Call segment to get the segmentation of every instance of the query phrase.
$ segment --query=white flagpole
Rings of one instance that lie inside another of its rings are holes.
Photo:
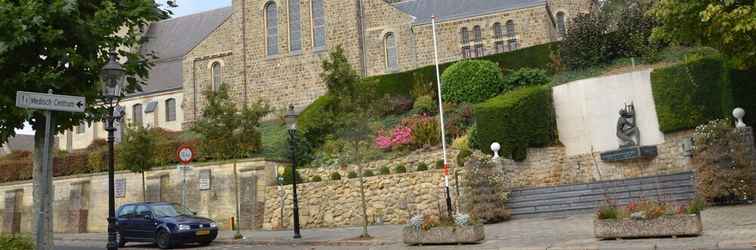
[[[436,26],[435,22],[437,17],[434,15],[432,18],[432,29],[434,49],[434,55],[436,71],[437,85],[438,99],[439,113],[441,132],[443,153],[444,169],[444,180],[446,195],[446,199],[448,215],[450,218],[452,215],[451,200],[450,196],[449,185],[449,173],[445,133],[445,128],[443,104],[441,90],[441,85],[440,70],[438,56],[438,49],[436,31]]]

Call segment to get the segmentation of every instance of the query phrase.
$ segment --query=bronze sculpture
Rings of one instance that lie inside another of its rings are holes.
[[[620,110],[619,113],[620,116],[617,123],[617,136],[620,140],[619,144],[621,149],[622,148],[638,146],[640,143],[640,133],[636,123],[635,114],[634,104],[632,103],[629,105],[625,104],[625,107]]]

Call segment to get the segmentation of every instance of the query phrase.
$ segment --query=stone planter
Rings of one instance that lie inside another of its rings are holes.
[[[634,220],[630,219],[616,220],[594,220],[594,234],[596,238],[605,239],[629,238],[679,236],[697,236],[701,234],[703,230],[700,214],[688,214],[684,215],[664,216],[650,220]]]
[[[442,227],[435,227],[428,230],[419,230],[412,226],[403,227],[403,240],[406,245],[430,244],[462,244],[477,243],[485,240],[484,225],[474,225],[472,226]]]

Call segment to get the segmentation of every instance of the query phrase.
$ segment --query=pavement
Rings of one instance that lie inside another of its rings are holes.
[[[589,249],[756,249],[756,205],[740,205],[742,206],[714,207],[703,211],[702,216],[704,233],[697,237],[618,240],[598,240],[593,237],[593,214],[585,214],[561,217],[518,219],[496,224],[486,225],[486,240],[480,244],[457,246],[405,246],[401,241],[401,225],[380,225],[370,226],[368,230],[373,239],[369,240],[356,240],[362,229],[358,227],[318,229],[305,229],[301,231],[302,239],[293,240],[291,231],[241,231],[245,239],[233,240],[234,231],[223,231],[212,245],[197,249],[245,249],[254,248],[275,249],[449,249],[495,249],[499,250],[520,249],[526,250]],[[103,246],[107,235],[101,232],[91,234],[55,234],[56,245],[62,246],[75,243],[80,245],[91,243]]]

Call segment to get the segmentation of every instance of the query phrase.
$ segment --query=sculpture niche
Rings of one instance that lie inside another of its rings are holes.
[[[640,146],[640,130],[637,124],[635,105],[632,103],[629,105],[625,104],[623,108],[620,109],[617,124],[616,136],[619,138],[619,148],[620,149],[601,153],[600,156],[603,161],[622,161],[643,158],[651,158],[657,156],[658,151],[656,146]]]

